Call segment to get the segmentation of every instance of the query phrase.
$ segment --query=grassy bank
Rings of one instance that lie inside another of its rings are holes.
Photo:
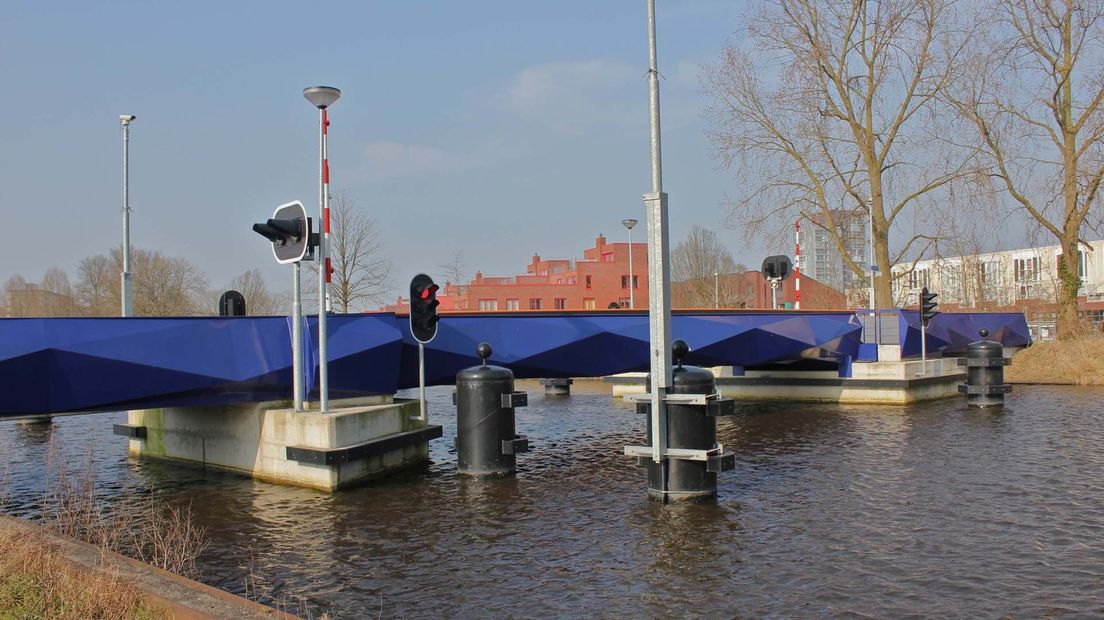
[[[1006,368],[1005,378],[1008,383],[1031,383],[1085,385],[1104,385],[1104,338],[1095,335],[1068,342],[1038,343],[1019,352],[1012,359],[1012,365]]]
[[[130,582],[120,577],[81,569],[65,558],[45,540],[23,532],[8,531],[0,533],[0,618],[47,618],[66,619],[109,618],[156,619],[172,617],[167,611],[150,604],[141,597]]]

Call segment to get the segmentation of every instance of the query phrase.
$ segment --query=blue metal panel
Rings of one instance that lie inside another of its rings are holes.
[[[190,318],[0,319],[0,387],[5,395],[0,415],[176,406],[219,405],[291,398],[290,320],[283,317]],[[647,369],[649,344],[646,312],[445,314],[435,340],[426,347],[427,379],[430,384],[451,384],[458,370],[478,363],[474,347],[483,340],[493,344],[492,362],[511,368],[519,378],[597,376]],[[673,316],[672,336],[686,340],[693,347],[685,363],[747,367],[812,360],[837,361],[858,356],[861,327],[850,312],[683,312]],[[333,397],[386,393],[417,385],[417,349],[404,316],[372,314],[332,316],[330,326],[330,383]],[[1027,330],[1022,314],[937,315],[929,335],[932,350],[960,347],[976,338],[976,328],[985,326],[1008,347],[1028,343]],[[308,318],[304,327],[307,390],[313,390],[318,368],[311,343],[316,342],[317,320]]]
[[[1020,347],[1029,345],[1032,339],[1023,313],[941,313],[932,318],[927,328],[928,352],[952,354],[964,351],[968,344],[980,339],[979,330],[983,328],[990,330],[988,339],[999,342],[1006,347]],[[920,319],[918,310],[900,310],[900,337],[903,357],[919,357],[921,353]]]

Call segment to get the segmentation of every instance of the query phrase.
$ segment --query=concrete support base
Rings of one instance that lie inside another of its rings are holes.
[[[418,419],[418,401],[412,400],[395,402],[389,395],[335,403],[326,415],[316,411],[294,412],[285,401],[220,407],[191,407],[136,410],[128,412],[128,424],[116,426],[116,433],[129,436],[129,454],[136,457],[166,459],[204,465],[241,473],[264,481],[332,491],[428,461],[428,440],[442,435],[440,426],[427,426]]]
[[[850,403],[900,404],[958,396],[958,385],[964,382],[965,374],[957,364],[957,358],[928,359],[926,366],[918,360],[853,363],[851,378],[841,378],[836,371],[764,371],[748,370],[741,376],[724,376],[728,373],[718,373],[716,389],[723,396],[739,400],[778,400]],[[612,386],[613,396],[645,392],[645,373],[626,373],[603,378]]]
[[[573,379],[567,378],[552,378],[550,379],[540,379],[540,383],[545,389],[545,396],[565,396],[570,395]]]

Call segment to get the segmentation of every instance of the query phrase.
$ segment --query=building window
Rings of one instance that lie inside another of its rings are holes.
[[[907,277],[908,288],[914,290],[926,287],[929,285],[929,271],[926,269],[916,269],[909,273]]]
[[[621,288],[628,288],[629,276],[623,275],[621,278]],[[639,275],[633,275],[632,277],[633,289],[638,289],[639,281]]]
[[[497,311],[497,299],[479,299],[479,311]]]
[[[629,308],[630,306],[630,298],[626,297],[620,297],[618,302],[620,307],[623,308]]]
[[[601,262],[614,262],[614,254],[611,250],[611,252],[605,252],[601,254]]]
[[[589,289],[592,288],[592,279],[590,275],[586,275],[585,278],[585,288]]]
[[[567,282],[565,282],[569,285],[576,285],[577,283],[577,277],[575,276],[568,276],[567,278]]]
[[[519,299],[506,299],[506,310],[520,310]]]
[[[585,310],[596,310],[596,298],[584,298],[583,302],[583,306]]]
[[[530,298],[529,303],[529,310],[541,310],[541,298]]]
[[[554,308],[558,310],[562,310],[566,309],[566,298],[554,298]]]
[[[1014,269],[1014,282],[1019,283],[1030,283],[1039,281],[1039,267],[1040,261],[1038,256],[1022,259],[1014,259],[1013,263]]]

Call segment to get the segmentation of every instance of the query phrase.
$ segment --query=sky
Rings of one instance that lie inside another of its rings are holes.
[[[266,241],[250,229],[282,203],[301,199],[310,213],[317,213],[317,112],[302,96],[303,87],[320,84],[339,87],[343,97],[330,109],[330,160],[333,192],[346,191],[383,232],[397,295],[417,272],[439,273],[457,249],[464,252],[469,274],[508,275],[522,271],[534,252],[548,258],[578,258],[600,232],[614,242],[628,239],[621,219],[645,219],[641,195],[649,190],[646,3],[642,0],[327,2],[48,2],[7,0],[0,5],[0,190],[7,233],[0,278],[17,274],[36,282],[51,265],[75,275],[79,260],[121,245],[122,143],[119,114],[135,114],[130,143],[131,245],[194,261],[217,290],[246,269],[260,268],[272,290],[290,289],[290,267],[276,265]],[[694,224],[715,229],[739,262],[757,266],[763,256],[791,249],[746,247],[739,232],[720,228],[733,176],[718,167],[707,139],[699,74],[739,32],[741,1],[658,0],[657,12],[662,121],[664,188],[669,194],[672,248]],[[644,241],[645,228],[638,226],[633,240]]]

